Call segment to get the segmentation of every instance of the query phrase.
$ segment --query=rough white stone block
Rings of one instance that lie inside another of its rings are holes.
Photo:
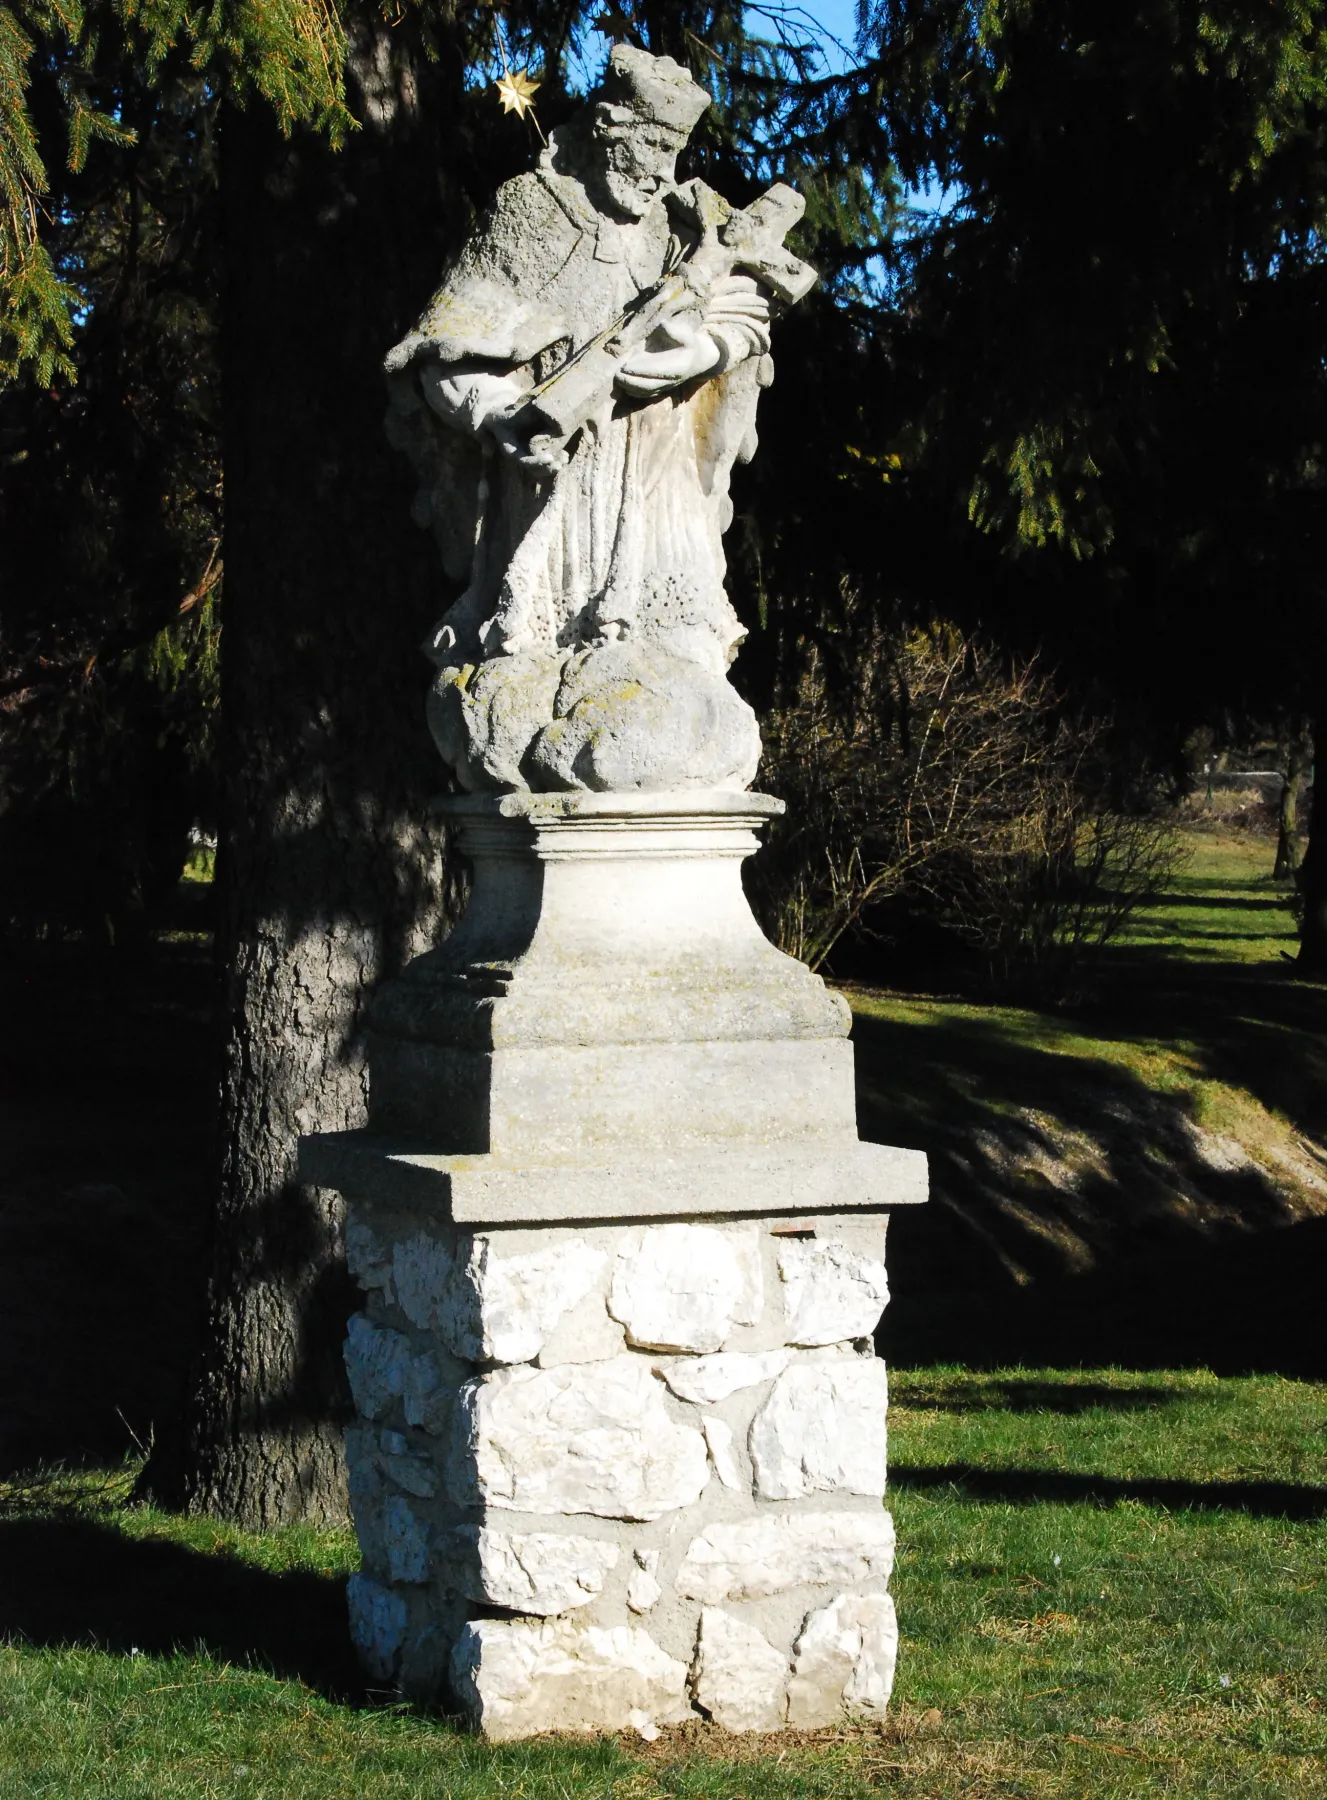
[[[527,1367],[499,1370],[465,1384],[460,1393],[456,1428],[447,1466],[448,1489],[460,1504],[482,1503],[521,1511],[648,1520],[696,1501],[710,1476],[707,1448],[701,1432],[673,1421],[666,1409],[663,1390],[642,1358],[624,1355],[607,1362],[542,1370]]]
[[[380,1418],[404,1392],[409,1359],[409,1343],[402,1333],[374,1324],[362,1314],[355,1314],[349,1321],[344,1357],[353,1399],[359,1413],[372,1421]]]
[[[634,1627],[580,1628],[559,1620],[538,1625],[482,1619],[465,1626],[452,1654],[452,1683],[470,1719],[492,1740],[507,1740],[553,1731],[606,1731],[678,1722],[691,1715],[685,1664],[667,1655],[646,1631]]]
[[[426,1353],[407,1358],[402,1379],[403,1412],[407,1423],[436,1436],[445,1435],[451,1421],[456,1392],[455,1383],[447,1381],[434,1358]]]
[[[428,1706],[433,1706],[440,1700],[449,1665],[451,1648],[458,1624],[428,1623],[414,1635],[408,1631],[402,1648],[397,1673],[397,1686],[406,1697]]]
[[[349,1272],[365,1291],[384,1290],[390,1295],[392,1277],[392,1252],[363,1220],[351,1217],[346,1224],[346,1253]]]
[[[466,1596],[514,1611],[546,1616],[571,1610],[595,1600],[619,1558],[618,1548],[611,1543],[582,1536],[544,1532],[506,1533],[472,1525],[461,1525],[449,1533],[448,1577]]]
[[[763,1300],[758,1231],[754,1225],[720,1228],[700,1225],[672,1224],[644,1228],[637,1248],[619,1253],[609,1303],[610,1314],[624,1325],[630,1343],[645,1349],[709,1352],[720,1350],[736,1323],[753,1323],[759,1318]]]
[[[715,1471],[722,1485],[733,1490],[741,1490],[745,1484],[736,1454],[733,1431],[726,1422],[712,1415],[703,1415],[702,1427]]]
[[[633,1552],[634,1568],[628,1584],[626,1596],[628,1606],[633,1612],[643,1613],[653,1608],[662,1595],[662,1588],[657,1578],[661,1552],[657,1549],[646,1549],[636,1548]]]
[[[679,1399],[698,1404],[716,1404],[742,1389],[775,1377],[787,1367],[791,1359],[789,1351],[780,1349],[760,1353],[728,1352],[698,1357],[671,1359],[656,1366],[656,1370]]]
[[[652,1609],[661,1597],[662,1588],[655,1575],[647,1569],[636,1568],[629,1579],[626,1592],[626,1604],[633,1613],[642,1614]]]
[[[416,1327],[437,1331],[444,1346],[458,1358],[472,1362],[520,1363],[534,1359],[564,1315],[588,1293],[607,1263],[607,1253],[577,1238],[563,1239],[533,1250],[511,1252],[492,1234],[480,1233],[462,1239],[457,1253],[425,1233],[416,1233],[396,1246],[391,1274],[401,1308]]]
[[[622,1354],[626,1348],[624,1328],[608,1315],[604,1295],[592,1293],[568,1311],[550,1332],[535,1360],[541,1367],[548,1368],[570,1363],[585,1363],[605,1361]]]
[[[438,1325],[441,1311],[454,1303],[452,1280],[454,1272],[454,1257],[447,1245],[422,1231],[394,1245],[392,1268],[393,1281],[398,1303],[410,1322],[421,1329],[433,1329]]]
[[[433,1467],[418,1458],[385,1459],[384,1471],[391,1481],[407,1493],[422,1499],[434,1498],[438,1490],[437,1474]]]
[[[779,1377],[752,1421],[748,1440],[758,1495],[768,1499],[796,1499],[820,1492],[845,1492],[882,1497],[885,1491],[887,1378],[883,1361],[850,1355],[794,1364]]]
[[[732,1732],[769,1731],[783,1727],[789,1672],[788,1660],[755,1627],[714,1606],[702,1610],[694,1680],[695,1700],[719,1726]]]
[[[794,1673],[788,1689],[788,1723],[794,1727],[811,1728],[837,1723],[844,1714],[882,1716],[893,1685],[897,1653],[897,1626],[893,1601],[887,1594],[844,1594],[808,1616],[794,1648]]]
[[[384,1484],[379,1469],[375,1434],[370,1430],[356,1427],[347,1430],[345,1440],[349,1500],[362,1560],[367,1569],[385,1572],[387,1559],[383,1527]]]
[[[436,1495],[438,1486],[437,1470],[431,1460],[413,1453],[406,1438],[401,1433],[385,1431],[381,1434],[382,1471],[396,1486],[419,1498],[430,1498]]]
[[[709,1604],[763,1598],[805,1584],[847,1586],[890,1577],[894,1553],[894,1529],[887,1511],[850,1511],[765,1514],[737,1521],[710,1524],[691,1541],[674,1582],[680,1595]]]
[[[367,1671],[377,1679],[386,1680],[392,1676],[406,1634],[407,1610],[403,1599],[365,1574],[356,1572],[347,1582],[347,1600],[350,1634]]]
[[[786,1342],[800,1346],[823,1346],[872,1335],[889,1297],[884,1264],[861,1255],[840,1242],[791,1242],[780,1250],[777,1264],[785,1288]]]
[[[394,1495],[386,1499],[383,1509],[383,1534],[387,1571],[392,1581],[407,1584],[427,1582],[430,1570],[428,1534],[404,1496]]]
[[[487,1235],[477,1235],[457,1288],[468,1289],[459,1308],[452,1346],[457,1354],[472,1361],[525,1362],[536,1357],[563,1316],[589,1292],[608,1261],[605,1252],[576,1238],[565,1239],[538,1250],[514,1254],[506,1253],[497,1239]],[[467,1319],[478,1317],[479,1330],[467,1329]]]

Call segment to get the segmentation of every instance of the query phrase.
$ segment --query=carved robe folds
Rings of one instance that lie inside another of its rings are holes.
[[[571,445],[567,466],[543,479],[497,449],[481,428],[496,406],[513,403],[621,318],[682,255],[688,218],[723,205],[698,183],[677,191],[636,224],[622,225],[596,212],[579,181],[549,169],[507,183],[485,228],[470,243],[416,329],[392,354],[392,430],[422,474],[416,512],[432,521],[451,574],[468,585],[439,628],[434,650],[440,669],[429,714],[436,743],[465,785],[474,791],[745,789],[755,774],[760,746],[754,715],[727,682],[726,671],[744,634],[725,593],[722,533],[730,521],[729,478],[734,460],[754,453],[757,393],[773,370],[758,333],[735,334],[726,371],[646,404],[625,404],[611,393]]]

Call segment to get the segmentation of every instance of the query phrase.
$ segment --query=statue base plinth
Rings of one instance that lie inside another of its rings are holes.
[[[444,1155],[354,1131],[310,1136],[301,1142],[300,1177],[309,1184],[338,1190],[354,1202],[453,1223],[507,1225],[564,1221],[783,1214],[886,1209],[927,1200],[927,1164],[923,1152],[847,1139],[813,1143],[718,1145],[674,1156],[535,1163],[488,1155]]]
[[[757,848],[756,829],[781,808],[767,796],[698,793],[675,795],[533,794],[459,797],[443,805],[474,875],[467,914],[449,938],[380,990],[370,1015],[370,1128],[445,1153],[597,1160],[608,1146],[634,1156],[647,1149],[856,1134],[848,1010],[808,969],[774,949],[758,928],[741,885],[741,862]]]
[[[857,1140],[847,1005],[761,935],[741,889],[740,866],[778,802],[749,794],[522,795],[446,802],[475,875],[470,909],[453,935],[380,991],[370,1021],[370,1128],[304,1140],[301,1178],[347,1195],[349,1265],[368,1296],[346,1345],[357,1422],[347,1435],[351,1494],[364,1565],[350,1587],[351,1627],[369,1672],[417,1698],[458,1706],[490,1738],[555,1730],[649,1729],[703,1713],[732,1731],[810,1727],[883,1711],[892,1679],[897,1631],[887,1586],[894,1546],[885,1490],[885,1372],[871,1342],[885,1300],[884,1245],[889,1209],[926,1198],[925,1157]]]

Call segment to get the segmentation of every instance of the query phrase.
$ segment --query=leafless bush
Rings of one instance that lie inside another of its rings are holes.
[[[858,659],[852,693],[832,695],[821,656],[812,655],[797,696],[765,719],[764,785],[787,801],[789,812],[752,868],[752,897],[779,946],[817,968],[843,936],[890,898],[923,900],[941,921],[976,949],[992,983],[1062,999],[1074,991],[1093,953],[1118,933],[1136,907],[1160,889],[1173,871],[1177,852],[1171,832],[1152,818],[1117,811],[1107,798],[1105,725],[1067,715],[1049,674],[1034,661],[1011,664],[979,642],[943,627],[893,640],[878,635]]]

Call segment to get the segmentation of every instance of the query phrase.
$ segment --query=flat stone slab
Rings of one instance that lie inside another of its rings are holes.
[[[736,1146],[716,1144],[673,1157],[645,1156],[619,1162],[514,1162],[490,1154],[440,1155],[364,1132],[311,1134],[300,1141],[299,1180],[338,1191],[353,1199],[391,1207],[416,1208],[433,1217],[461,1224],[504,1224],[768,1214],[890,1208],[923,1203],[928,1195],[927,1161],[924,1152],[854,1140]]]

